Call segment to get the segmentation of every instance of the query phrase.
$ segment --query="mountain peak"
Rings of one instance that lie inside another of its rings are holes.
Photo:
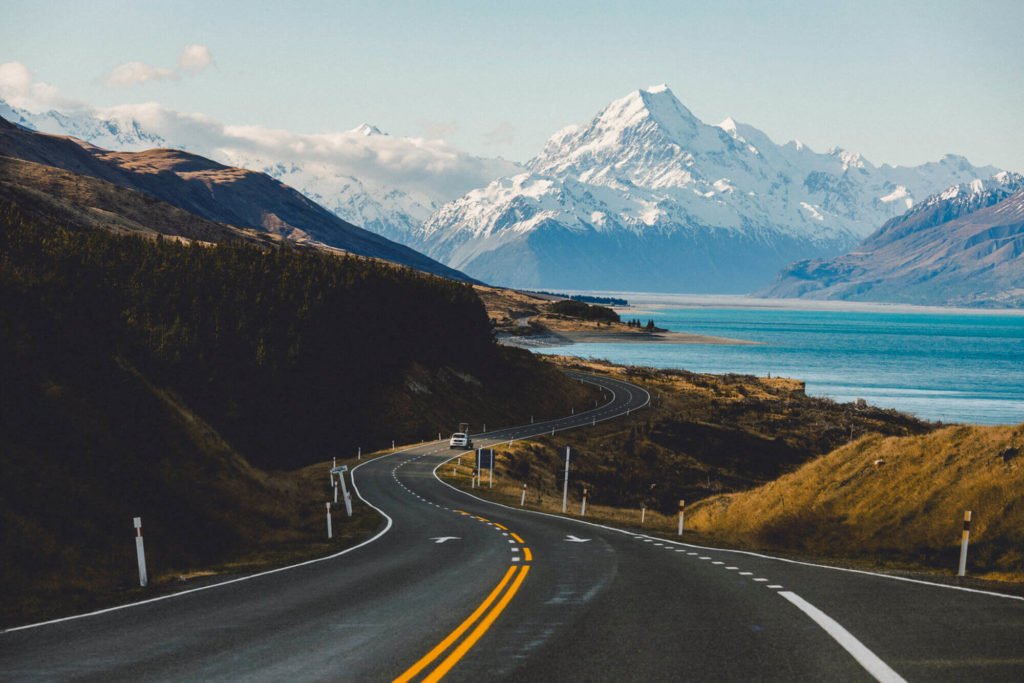
[[[656,95],[666,93],[672,95],[671,91],[668,85],[664,83],[655,85],[649,87],[645,89],[645,92],[652,95]]]
[[[380,129],[373,125],[366,123],[361,123],[360,125],[350,131],[367,137],[381,135],[385,135]]]

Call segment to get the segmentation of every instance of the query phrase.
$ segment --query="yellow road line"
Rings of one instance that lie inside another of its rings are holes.
[[[524,561],[528,561],[526,562],[532,561],[532,554],[529,548],[524,547],[523,550],[524,557]]]
[[[504,531],[508,531],[507,527],[499,523],[494,523],[494,526]]]
[[[503,578],[494,589],[469,617],[464,621],[434,648],[396,679],[392,683],[404,683],[410,680],[431,663],[446,650],[467,630],[468,630],[487,609],[508,583],[517,567],[510,567]]]
[[[476,627],[448,657],[428,676],[424,679],[423,683],[437,683],[463,657],[484,634],[507,606],[520,587],[530,569],[530,566],[521,566],[517,577],[511,586],[498,603]]]
[[[520,537],[520,536],[515,533],[510,533],[511,537],[519,543],[521,544],[526,542]]]

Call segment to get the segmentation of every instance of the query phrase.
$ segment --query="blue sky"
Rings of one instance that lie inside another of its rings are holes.
[[[470,153],[524,160],[536,153],[550,134],[567,124],[588,121],[602,106],[636,88],[666,82],[694,113],[711,124],[729,116],[761,128],[779,143],[796,137],[820,152],[835,144],[862,153],[874,163],[917,164],[954,151],[973,161],[1024,171],[1024,136],[1019,133],[1024,107],[1024,3],[1018,1],[962,2],[594,2],[203,2],[107,1],[38,3],[5,0],[0,28],[0,63],[22,62],[36,81],[50,84],[65,98],[99,106],[154,101],[172,109],[202,113],[231,124],[254,124],[306,133],[345,130],[367,121],[394,135],[440,135]],[[128,62],[143,62],[169,77],[120,88],[108,84],[110,71]],[[214,60],[210,68],[174,71],[186,44],[205,45]]]

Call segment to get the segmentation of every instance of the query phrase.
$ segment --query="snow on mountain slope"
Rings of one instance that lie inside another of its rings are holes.
[[[47,111],[35,113],[12,107],[0,100],[0,116],[29,129],[52,134],[73,136],[101,147],[123,151],[139,151],[161,146],[200,154],[229,165],[264,172],[304,193],[344,220],[408,245],[412,240],[410,236],[439,206],[490,180],[520,170],[517,164],[503,160],[477,157],[463,153],[441,140],[390,136],[365,123],[349,131],[308,135],[253,126],[228,126],[201,115],[176,112],[153,103],[120,106],[103,110]]]
[[[807,260],[791,264],[762,295],[772,297],[884,301],[900,303],[1013,307],[1024,307],[1024,176],[1004,171],[987,180],[955,185],[920,202],[903,215],[887,222],[853,251],[834,258]]]
[[[664,85],[633,92],[607,106],[588,124],[565,127],[550,138],[538,156],[527,163],[528,173],[499,179],[444,206],[425,223],[414,243],[437,259],[491,282],[528,286],[622,289],[654,288],[660,291],[746,292],[764,286],[781,267],[799,258],[826,257],[845,251],[889,218],[903,213],[916,200],[947,186],[991,176],[1000,169],[974,167],[960,157],[947,156],[940,161],[912,168],[873,165],[859,155],[837,148],[820,155],[797,141],[778,146],[757,128],[728,119],[715,127],[701,122]],[[628,253],[633,263],[622,263]]]

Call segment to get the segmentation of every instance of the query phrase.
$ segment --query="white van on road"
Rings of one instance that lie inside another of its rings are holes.
[[[472,449],[473,445],[471,440],[467,433],[458,432],[452,435],[449,442],[449,448],[451,449],[455,448]]]

